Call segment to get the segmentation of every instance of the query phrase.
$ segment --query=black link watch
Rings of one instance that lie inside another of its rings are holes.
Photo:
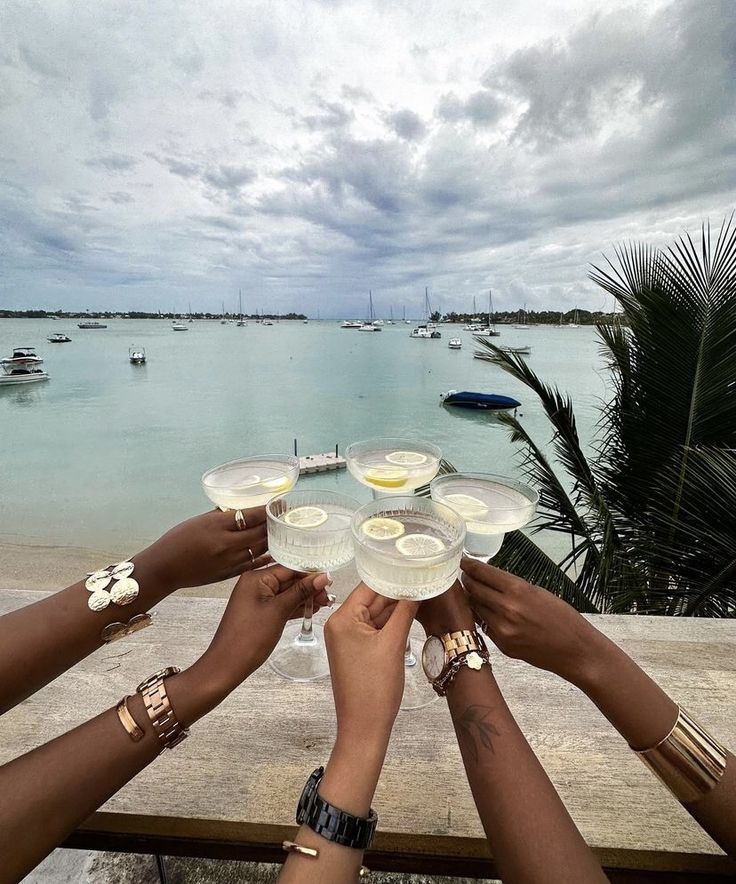
[[[378,820],[376,813],[372,808],[367,819],[355,816],[345,812],[323,800],[318,793],[318,787],[325,771],[322,765],[314,771],[307,780],[298,804],[296,818],[297,823],[306,825],[321,836],[342,846],[362,850],[367,849],[372,842]]]

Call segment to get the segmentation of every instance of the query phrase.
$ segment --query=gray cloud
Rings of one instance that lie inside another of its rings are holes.
[[[426,127],[420,116],[416,113],[409,109],[403,109],[389,113],[386,117],[386,122],[393,130],[397,135],[409,141],[419,140],[423,137],[426,131]]]
[[[453,122],[468,121],[478,126],[489,126],[498,121],[504,110],[505,106],[504,102],[486,88],[472,93],[467,99],[463,100],[453,93],[444,94],[437,105],[437,115],[446,122]]]
[[[310,131],[341,129],[349,125],[354,118],[354,112],[338,102],[330,102],[318,97],[317,104],[321,112],[301,117],[303,123]]]
[[[85,161],[85,165],[91,168],[101,168],[109,172],[118,172],[131,170],[138,164],[138,160],[132,156],[116,153],[112,153],[91,158]]]

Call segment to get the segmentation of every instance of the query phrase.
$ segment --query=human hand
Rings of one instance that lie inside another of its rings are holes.
[[[416,617],[423,627],[426,635],[442,635],[443,633],[461,630],[473,630],[475,626],[475,618],[468,599],[459,581],[455,581],[452,587],[445,592],[431,599],[421,602]]]
[[[361,582],[336,612],[328,620],[325,627],[325,639],[328,653],[337,720],[338,740],[354,746],[376,741],[387,744],[402,697],[404,682],[404,652],[409,631],[418,605],[407,601],[396,602],[379,595]]]
[[[212,510],[181,523],[170,530],[153,544],[133,559],[137,567],[142,565],[155,576],[166,589],[172,592],[183,587],[200,586],[224,580],[263,566],[273,560],[266,555],[267,541],[265,507],[242,510],[247,528],[239,531],[232,511]]]
[[[303,616],[304,604],[311,596],[315,613],[320,607],[332,604],[326,590],[332,582],[326,574],[302,574],[279,565],[271,566],[243,574],[232,591],[226,609],[210,646],[201,659],[209,683],[217,685],[219,695],[225,696],[266,661],[280,638],[287,620]]]
[[[509,657],[521,659],[537,667],[553,672],[577,685],[583,679],[602,636],[592,625],[568,604],[548,591],[500,569],[465,557],[461,563],[463,585],[469,596],[470,603],[479,620],[485,621],[488,633],[498,648]]]

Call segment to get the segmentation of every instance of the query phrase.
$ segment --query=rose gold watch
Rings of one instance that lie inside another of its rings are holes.
[[[189,731],[180,725],[172,708],[166,690],[165,679],[180,672],[179,667],[168,667],[151,675],[138,686],[137,690],[142,696],[150,720],[154,730],[163,744],[163,749],[171,749],[180,743],[189,735]]]
[[[422,650],[422,663],[425,674],[438,694],[443,697],[459,670],[464,666],[477,670],[481,669],[484,663],[490,667],[490,658],[483,638],[474,630],[461,630],[439,636],[429,635]]]

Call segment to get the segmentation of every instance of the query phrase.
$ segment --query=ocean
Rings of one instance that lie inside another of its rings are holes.
[[[300,455],[342,450],[352,441],[384,434],[432,440],[457,468],[521,477],[518,448],[510,442],[508,431],[484,414],[440,407],[440,394],[450,389],[503,393],[521,400],[520,418],[542,448],[549,449],[551,429],[534,396],[497,367],[472,358],[474,338],[458,326],[442,325],[442,340],[411,340],[411,326],[399,323],[373,335],[341,329],[337,321],[282,322],[266,327],[250,322],[246,329],[216,321],[194,321],[185,332],[173,332],[169,320],[109,320],[105,330],[80,330],[74,320],[0,319],[0,355],[9,355],[13,346],[35,346],[52,379],[29,387],[0,387],[0,541],[135,549],[159,536],[166,528],[210,506],[200,487],[200,475],[210,467],[243,455],[292,453],[296,438]],[[545,382],[556,384],[573,397],[580,436],[589,447],[608,383],[594,329],[541,326],[522,331],[501,325],[500,345],[531,345],[529,363]],[[301,477],[299,487],[318,486],[341,490],[365,501],[371,493],[342,471]],[[145,366],[130,365],[128,347],[141,344],[148,354]],[[73,342],[51,345],[45,338],[55,332],[66,332]],[[447,348],[452,335],[464,340],[460,352]]]

